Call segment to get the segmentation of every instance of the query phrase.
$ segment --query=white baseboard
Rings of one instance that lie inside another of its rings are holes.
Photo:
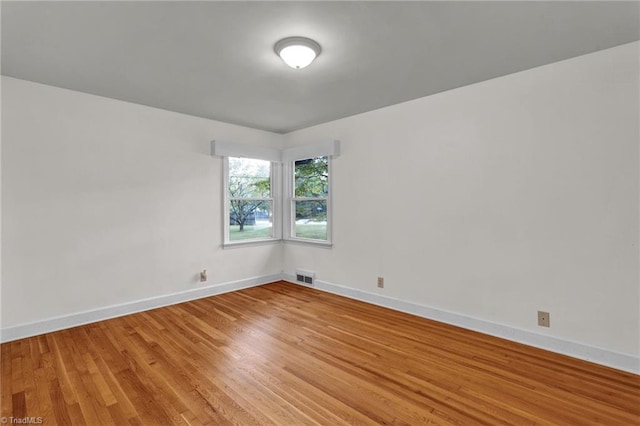
[[[92,310],[51,318],[45,320],[8,327],[0,330],[0,339],[2,343],[86,324],[161,307],[229,292],[274,282],[282,279],[281,273],[272,275],[256,277],[198,288],[182,292],[159,296],[116,305],[108,306]]]
[[[640,374],[640,358],[633,356],[558,338],[539,334],[533,332],[437,309],[426,306],[323,281],[316,280],[313,287],[320,290],[377,305],[471,330],[554,352],[636,374]],[[294,284],[303,285],[295,281],[295,275],[284,273],[283,279]]]
[[[537,333],[437,309],[426,306],[315,279],[314,288],[320,290],[407,313],[532,346],[636,374],[640,374],[640,358],[633,356]],[[73,327],[170,305],[283,280],[300,285],[292,274],[274,274],[266,276],[255,277],[136,301],[97,309],[4,328],[0,330],[0,342],[6,342]]]

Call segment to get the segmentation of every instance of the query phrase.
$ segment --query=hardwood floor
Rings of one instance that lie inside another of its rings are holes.
[[[136,425],[207,424],[211,425],[396,424],[487,424],[640,425],[640,377],[537,349],[287,283],[279,282],[3,344],[1,348],[2,383],[1,416],[17,418],[41,417],[44,425]]]

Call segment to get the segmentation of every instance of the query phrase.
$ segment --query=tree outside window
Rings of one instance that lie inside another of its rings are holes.
[[[300,238],[322,240],[328,240],[328,212],[329,180],[329,158],[325,156],[295,161],[293,169],[294,191],[293,204],[292,208],[295,215],[295,222],[293,228],[293,237]]]
[[[273,238],[273,200],[271,188],[271,162],[255,159],[228,157],[228,185],[229,241],[235,241],[268,238]]]

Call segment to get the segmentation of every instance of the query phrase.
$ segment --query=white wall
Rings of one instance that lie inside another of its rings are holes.
[[[2,243],[1,245],[2,237],[2,154],[1,156],[2,150],[2,102],[0,102],[0,330],[2,330],[2,270]],[[0,100],[2,96],[2,81],[0,78]],[[1,12],[0,14],[0,20],[1,18]]]
[[[638,43],[633,43],[298,131],[285,136],[286,147],[332,137],[342,141],[342,156],[334,162],[334,247],[330,249],[288,244],[284,248],[285,272],[291,274],[297,268],[316,271],[318,280],[391,297],[482,320],[636,357],[639,353],[639,195],[639,88]],[[548,310],[551,315],[551,329],[536,327],[536,310]],[[376,276],[385,277],[385,289],[376,289]]]
[[[289,275],[297,268],[316,271],[319,282],[332,283],[546,336],[638,357],[640,340],[639,213],[639,42],[604,51],[298,131],[284,136],[285,147],[329,139],[342,140],[342,156],[334,162],[334,248],[328,249],[295,244],[278,244],[222,250],[221,159],[209,157],[209,141],[213,139],[274,147],[282,146],[283,136],[9,78],[2,76],[2,152],[1,161],[2,245],[2,329],[151,298],[203,288],[196,278],[201,268],[209,271],[208,287],[280,274],[282,266]],[[551,329],[538,328],[535,324],[538,309],[551,311]],[[376,276],[385,276],[386,289],[376,289]]]
[[[199,271],[206,268],[209,274],[207,286],[281,273],[282,247],[276,244],[229,250],[222,250],[221,160],[210,156],[210,140],[214,139],[280,148],[283,136],[15,79],[2,77],[2,257],[3,328],[204,287],[198,280]]]

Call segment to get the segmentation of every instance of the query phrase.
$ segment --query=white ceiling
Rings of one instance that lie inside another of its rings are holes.
[[[640,2],[508,2],[185,2],[104,2],[86,1],[64,2],[2,2],[2,74],[14,77],[174,111],[282,133],[409,100],[640,39]],[[302,70],[289,69],[273,52],[273,45],[281,38],[298,35],[312,38],[321,44],[323,52],[311,66]]]

